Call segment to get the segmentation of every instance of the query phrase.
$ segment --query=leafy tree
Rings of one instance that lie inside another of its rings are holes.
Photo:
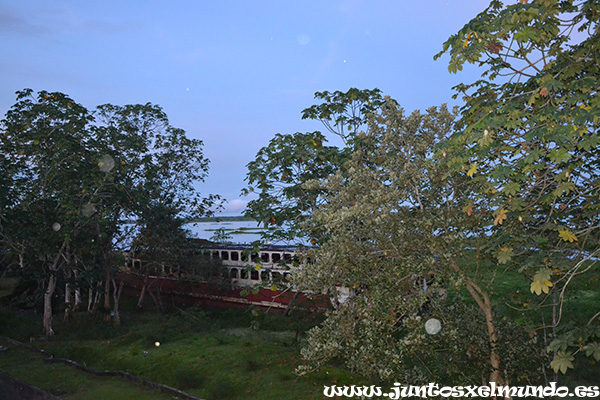
[[[259,150],[254,161],[247,164],[248,172],[246,178],[249,186],[242,191],[243,195],[258,193],[258,199],[250,201],[245,215],[249,216],[271,228],[265,235],[265,239],[277,239],[292,240],[299,237],[305,237],[307,233],[302,230],[301,223],[316,207],[321,191],[304,188],[302,184],[307,181],[326,178],[342,167],[344,161],[348,159],[358,132],[365,124],[367,114],[378,110],[382,103],[382,95],[378,89],[362,90],[352,88],[345,92],[317,92],[314,97],[324,102],[303,110],[302,119],[319,119],[330,132],[339,136],[344,141],[344,147],[326,146],[327,138],[321,132],[286,134],[278,134],[264,147]]]
[[[17,102],[7,113],[2,123],[2,146],[6,164],[2,190],[6,195],[2,201],[3,226],[1,239],[4,246],[19,257],[21,266],[26,267],[33,272],[35,277],[47,283],[44,298],[44,331],[47,336],[52,336],[52,299],[60,273],[79,262],[83,255],[80,250],[91,242],[88,234],[89,220],[78,213],[89,194],[85,192],[93,184],[94,154],[84,144],[89,141],[89,125],[94,119],[87,110],[65,95],[58,93],[41,92],[35,97],[30,89],[18,93]]]
[[[345,157],[345,153],[334,146],[325,146],[326,138],[319,132],[311,133],[296,133],[292,135],[277,134],[266,147],[261,148],[257,154],[256,159],[248,164],[247,182],[251,185],[243,193],[258,192],[259,198],[249,202],[245,215],[250,216],[270,228],[266,233],[266,238],[292,240],[306,235],[301,228],[301,222],[315,209],[320,191],[307,189],[302,186],[303,183],[313,179],[322,179],[334,173]]]
[[[484,67],[482,79],[470,84],[457,85],[456,90],[465,100],[460,123],[464,127],[454,134],[448,152],[449,165],[459,172],[466,173],[482,190],[472,192],[473,212],[478,213],[483,202],[494,211],[488,215],[489,230],[481,239],[486,241],[487,253],[501,264],[512,265],[530,281],[532,293],[553,303],[552,323],[538,328],[559,334],[563,317],[568,307],[565,301],[570,285],[576,278],[585,279],[597,274],[600,237],[599,210],[599,140],[600,97],[598,92],[600,73],[599,7],[597,1],[543,0],[529,2],[525,0],[505,7],[500,1],[492,1],[488,7],[448,40],[436,58],[445,53],[450,54],[449,71],[455,72],[468,62]],[[600,353],[595,351],[600,341],[599,311],[592,309],[577,318],[586,321],[574,330],[568,328],[550,344],[555,356],[550,366],[556,371],[564,372],[573,366],[574,354],[581,353],[600,361]]]
[[[168,208],[180,225],[186,217],[197,217],[207,212],[215,197],[202,198],[193,186],[206,176],[208,164],[202,153],[202,141],[187,138],[182,130],[171,127],[161,108],[152,104],[122,107],[103,105],[93,114],[62,93],[41,92],[36,95],[29,89],[17,93],[17,102],[2,121],[2,178],[0,190],[4,195],[0,210],[1,222],[0,240],[3,246],[18,258],[23,269],[46,283],[44,314],[44,329],[47,336],[53,335],[51,302],[59,277],[68,284],[65,290],[68,299],[71,287],[79,288],[86,283],[94,290],[99,282],[104,281],[105,307],[110,311],[111,283],[114,303],[112,310],[118,317],[118,290],[115,278],[116,267],[123,262],[114,255],[125,249],[135,231],[127,227],[125,222],[133,220],[141,226],[163,220],[151,219],[152,211],[158,207]]]
[[[315,98],[323,101],[323,103],[314,105],[302,111],[302,119],[308,119],[319,120],[326,127],[328,131],[340,137],[348,146],[356,134],[367,129],[366,118],[370,113],[377,113],[379,108],[383,103],[382,92],[378,89],[374,89],[370,90],[366,89],[360,90],[355,88],[351,88],[346,92],[337,91],[333,92],[324,91],[315,93]]]
[[[461,190],[466,176],[449,177],[444,158],[434,158],[436,149],[454,129],[454,115],[445,106],[407,115],[392,99],[386,99],[379,114],[367,117],[369,132],[358,135],[360,142],[342,169],[328,179],[305,183],[305,187],[320,188],[326,197],[307,222],[306,230],[320,234],[321,245],[306,256],[317,261],[307,264],[295,277],[295,283],[305,289],[329,294],[339,304],[322,325],[310,332],[307,346],[302,351],[308,365],[303,370],[317,368],[332,359],[343,358],[352,370],[382,379],[404,379],[413,382],[425,382],[445,377],[457,382],[465,382],[467,372],[456,367],[470,363],[479,365],[474,374],[490,371],[491,379],[500,383],[498,322],[493,313],[491,299],[486,287],[476,281],[481,278],[465,271],[461,266],[473,243],[464,239],[481,230],[478,216],[468,217],[462,210],[469,207],[469,198]],[[479,333],[477,341],[483,350],[472,352],[470,362],[462,357],[470,346],[461,330],[465,318],[473,321],[473,309],[446,301],[446,296],[454,285],[465,286],[478,306],[482,321],[476,325]],[[433,338],[424,336],[424,319],[433,317],[441,319],[446,327],[440,336]],[[451,344],[444,354],[446,361],[441,369],[438,349]],[[339,290],[350,290],[346,297],[338,297]]]
[[[126,229],[123,224],[124,220],[136,221],[136,228],[143,228],[143,232],[163,231],[163,237],[180,240],[180,228],[187,220],[210,214],[211,207],[219,197],[214,195],[203,197],[194,186],[206,179],[209,164],[202,151],[202,141],[188,138],[183,130],[171,126],[165,113],[159,106],[150,104],[118,106],[107,104],[97,107],[96,115],[99,122],[94,128],[94,135],[98,146],[102,151],[103,169],[107,172],[101,204],[106,229],[111,234],[103,234],[104,254],[108,261],[116,243],[120,244],[120,250],[125,251],[133,236],[141,233],[138,229]],[[110,283],[114,281],[114,266],[110,263],[104,263],[105,279],[105,309],[110,311]],[[153,251],[156,262],[164,262],[166,258]],[[169,245],[165,245],[165,249],[176,250]]]

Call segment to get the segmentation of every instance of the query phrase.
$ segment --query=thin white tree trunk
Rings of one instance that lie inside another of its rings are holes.
[[[138,308],[142,308],[142,304],[143,304],[144,297],[146,290],[146,285],[145,282],[141,290],[138,300],[137,306]]]
[[[88,291],[88,308],[87,306],[88,313],[91,313],[92,309],[93,301],[93,297],[94,293],[92,288],[90,287]]]
[[[65,283],[65,309],[64,320],[66,321],[68,320],[70,316],[70,312],[72,308],[71,297],[71,290],[70,285],[69,283]]]
[[[120,319],[119,307],[119,303],[124,283],[122,279],[117,287],[116,279],[112,279],[113,291],[113,323],[115,326],[119,326],[121,322]]]
[[[56,276],[51,273],[46,291],[44,295],[44,308],[43,321],[44,335],[48,338],[54,335],[54,332],[52,328],[52,318],[53,320],[52,311],[52,297],[55,291],[56,283]]]
[[[82,302],[80,289],[78,287],[75,291],[75,294],[74,309],[76,309],[80,306]]]

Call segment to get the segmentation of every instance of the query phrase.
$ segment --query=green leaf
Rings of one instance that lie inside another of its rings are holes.
[[[561,373],[565,374],[569,368],[573,369],[574,367],[572,362],[574,358],[570,353],[566,353],[559,350],[550,364],[555,373],[561,372]]]
[[[560,197],[564,192],[564,194],[568,194],[575,189],[575,184],[572,182],[568,181],[567,182],[563,182],[551,193],[556,197]]]
[[[593,357],[596,361],[600,361],[600,343],[596,342],[592,342],[583,347],[583,349],[587,353],[585,353],[587,357],[593,356]]]
[[[530,291],[540,296],[542,292],[547,294],[552,286],[550,270],[546,269],[541,269],[534,275],[533,280],[530,286]]]
[[[512,182],[508,184],[502,189],[502,193],[508,196],[512,196],[520,192],[521,188],[519,184],[515,182]]]
[[[513,249],[510,247],[506,247],[501,248],[497,256],[497,261],[498,259],[499,264],[505,264],[511,260],[513,255]]]
[[[478,144],[483,148],[490,146],[493,142],[493,138],[491,133],[486,129],[485,129],[483,133],[483,134],[482,138],[478,140]]]
[[[548,156],[550,160],[559,164],[567,161],[572,157],[566,149],[553,149],[549,154]]]

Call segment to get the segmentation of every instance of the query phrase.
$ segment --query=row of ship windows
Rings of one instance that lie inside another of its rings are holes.
[[[280,253],[272,252],[274,253],[261,252],[260,254],[256,253],[250,254],[250,260],[255,263],[261,262],[266,263],[278,263],[282,261],[285,263],[290,263],[293,261],[297,261],[296,257],[289,253]],[[249,254],[245,252],[225,250],[218,251],[212,251],[212,258],[218,258],[224,261],[236,261],[249,262]]]
[[[290,272],[278,271],[270,271],[266,270],[258,271],[254,269],[250,270],[243,268],[226,268],[223,272],[224,277],[228,277],[232,279],[239,279],[259,281],[273,281],[275,282],[280,281],[287,282],[289,278]]]

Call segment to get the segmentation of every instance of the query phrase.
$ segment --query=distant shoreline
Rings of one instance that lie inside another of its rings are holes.
[[[211,222],[234,221],[255,221],[253,218],[239,215],[241,216],[220,216],[204,217],[193,219],[189,221],[190,223],[199,222]]]
[[[258,223],[259,222],[250,217],[243,216],[220,216],[204,217],[187,220],[186,219],[185,224],[189,223],[210,222],[221,222],[225,221],[234,222],[242,222],[253,221]],[[135,224],[136,221],[129,220],[125,220],[124,223],[129,224]]]

